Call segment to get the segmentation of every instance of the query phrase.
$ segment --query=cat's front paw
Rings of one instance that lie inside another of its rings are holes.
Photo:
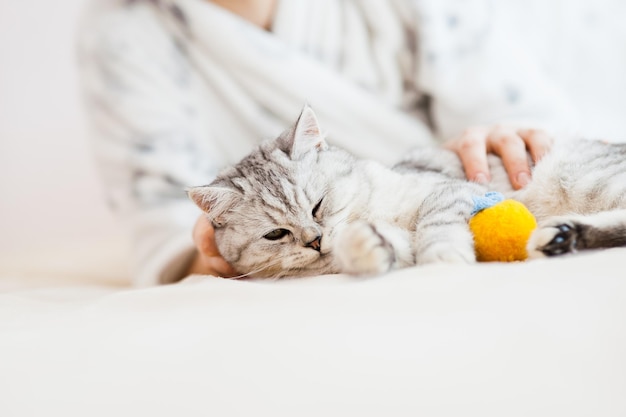
[[[464,264],[473,263],[476,261],[474,252],[469,247],[465,250],[450,244],[434,244],[418,256],[417,263],[421,264],[436,263],[441,263]]]
[[[395,257],[393,248],[389,242],[377,231],[373,225],[365,222],[355,222],[343,228],[335,243],[335,252],[338,260],[341,266],[341,271],[347,273],[355,275],[371,275],[380,274],[389,271],[395,262]]]
[[[556,256],[574,252],[576,251],[579,234],[575,222],[562,218],[555,218],[548,223],[540,227],[534,231],[530,238],[527,246],[527,250],[529,258],[536,258]]]

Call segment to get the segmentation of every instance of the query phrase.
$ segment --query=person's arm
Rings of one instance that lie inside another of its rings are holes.
[[[200,235],[193,241],[192,230],[201,212],[186,196],[184,187],[206,183],[214,177],[220,157],[209,141],[210,135],[197,107],[198,82],[182,51],[161,27],[149,7],[116,6],[100,11],[84,28],[80,42],[81,74],[88,115],[94,131],[94,148],[110,203],[122,218],[133,239],[134,282],[139,285],[175,282],[191,272],[219,275],[231,272],[226,268],[213,268],[211,264],[197,263],[207,255],[200,255]]]
[[[431,116],[440,137],[448,148],[455,151],[462,159],[468,178],[479,181],[489,181],[486,153],[494,153],[501,157],[513,186],[520,189],[527,182],[531,173],[527,158],[527,150],[535,161],[550,148],[552,140],[549,134],[540,129],[560,128],[570,111],[567,101],[545,73],[540,62],[524,40],[523,35],[511,22],[507,7],[497,4],[488,7],[484,2],[469,2],[464,6],[448,0],[429,0],[421,3],[417,10],[419,17],[416,21],[419,46],[416,78],[416,87],[431,97]]]

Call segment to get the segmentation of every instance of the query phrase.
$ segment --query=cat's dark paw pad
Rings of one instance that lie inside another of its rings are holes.
[[[356,222],[347,226],[337,238],[335,252],[341,265],[342,272],[357,275],[374,275],[386,272],[390,270],[395,261],[395,257],[393,248],[389,242],[370,224],[363,222]]]
[[[568,221],[555,221],[536,230],[531,237],[527,249],[530,258],[549,257],[562,255],[576,251],[577,244],[579,235],[578,230],[574,222]]]

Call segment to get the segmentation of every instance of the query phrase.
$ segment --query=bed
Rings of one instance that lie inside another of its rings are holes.
[[[65,278],[6,272],[0,281],[0,416],[108,416],[112,415],[257,416],[380,416],[615,416],[626,415],[626,249],[614,249],[595,253],[522,263],[465,266],[435,265],[407,269],[372,278],[355,278],[341,275],[276,281],[241,281],[195,276],[175,285],[146,289],[133,289],[100,271],[86,281],[79,262]],[[84,260],[82,266],[95,262]]]

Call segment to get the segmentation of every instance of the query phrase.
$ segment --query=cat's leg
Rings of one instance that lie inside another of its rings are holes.
[[[385,223],[372,224],[362,221],[356,221],[344,227],[336,237],[333,250],[340,267],[340,272],[356,275],[373,275],[383,273],[395,268],[411,265],[413,256],[408,232],[392,225]]]
[[[414,244],[416,256],[415,260],[417,264],[437,263],[473,263],[476,261],[474,249],[473,237],[465,219],[459,219],[455,220],[447,220],[440,222],[425,222],[417,227],[414,238]]]
[[[555,256],[585,250],[616,247],[626,246],[626,210],[617,210],[602,212],[586,216],[578,215],[555,217],[548,220],[535,231],[529,240],[527,248],[529,257],[534,258],[549,256]]]
[[[473,196],[484,193],[483,187],[465,182],[453,182],[447,181],[437,185],[427,199],[423,201],[418,210],[412,237],[416,264],[441,263],[472,263],[476,262],[473,237],[468,224],[471,212],[474,206]]]

